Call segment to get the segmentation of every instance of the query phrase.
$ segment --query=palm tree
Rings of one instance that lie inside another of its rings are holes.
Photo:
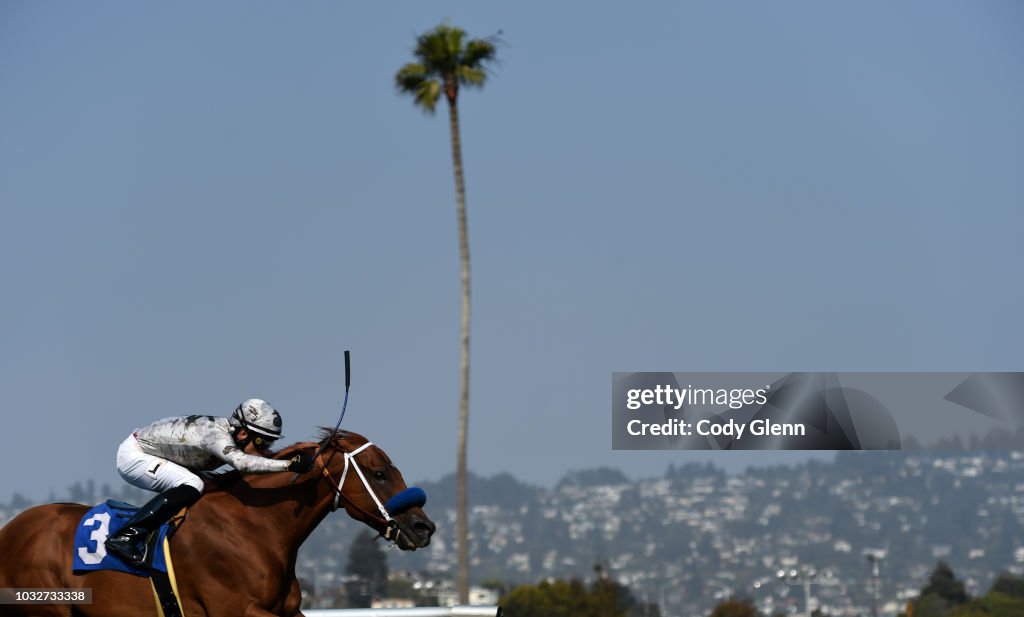
[[[468,603],[469,580],[468,561],[467,482],[467,443],[469,396],[470,308],[470,263],[465,192],[457,101],[460,86],[482,88],[488,76],[485,67],[496,60],[496,39],[467,39],[464,30],[445,23],[418,37],[414,51],[415,61],[402,67],[394,77],[399,93],[412,94],[415,104],[428,114],[433,114],[442,92],[448,100],[450,137],[455,180],[457,217],[461,270],[461,348],[460,367],[461,387],[457,463],[457,515],[458,571],[457,582],[460,604]]]

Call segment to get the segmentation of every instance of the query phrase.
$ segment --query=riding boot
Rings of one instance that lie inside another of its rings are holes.
[[[142,506],[120,531],[107,539],[104,544],[108,551],[131,565],[141,565],[147,560],[147,541],[149,534],[165,523],[182,508],[195,503],[200,496],[200,492],[190,485],[182,485],[164,491]]]

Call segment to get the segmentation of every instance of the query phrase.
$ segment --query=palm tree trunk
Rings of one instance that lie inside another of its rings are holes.
[[[468,529],[467,488],[467,447],[469,391],[470,339],[470,264],[465,193],[457,103],[453,96],[449,101],[450,132],[456,189],[458,231],[460,252],[462,300],[461,307],[461,350],[460,361],[461,387],[457,463],[457,532],[458,558],[457,587],[460,605],[469,603]]]

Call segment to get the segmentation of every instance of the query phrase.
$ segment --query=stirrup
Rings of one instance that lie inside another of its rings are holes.
[[[107,539],[104,544],[107,550],[127,563],[134,566],[139,566],[144,564],[148,555],[148,533],[142,532],[133,539],[132,536],[137,534],[125,533],[120,533]],[[141,543],[141,551],[138,549]]]

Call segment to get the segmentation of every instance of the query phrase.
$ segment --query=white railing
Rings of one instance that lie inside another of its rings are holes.
[[[314,609],[302,611],[306,617],[501,617],[502,613],[499,606],[471,605],[460,605],[462,606],[444,607],[378,608],[342,609]]]

